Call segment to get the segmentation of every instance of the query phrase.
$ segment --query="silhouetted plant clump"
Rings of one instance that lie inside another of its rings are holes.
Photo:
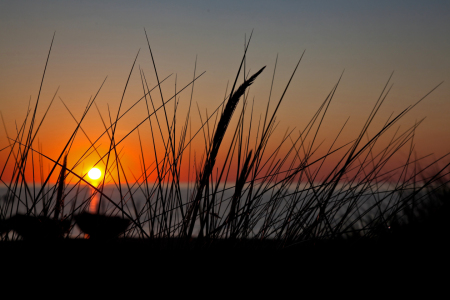
[[[96,140],[91,140],[81,126],[102,88],[104,81],[77,120],[66,106],[77,125],[58,158],[52,159],[36,147],[35,139],[46,114],[40,121],[35,116],[40,100],[40,90],[34,109],[29,110],[15,137],[8,137],[10,143],[7,161],[14,164],[11,179],[4,176],[4,167],[0,177],[6,183],[7,193],[0,202],[0,229],[3,241],[41,239],[78,238],[74,230],[78,228],[92,239],[113,240],[120,237],[143,240],[177,240],[176,247],[214,247],[225,242],[229,245],[265,242],[270,249],[290,248],[302,245],[317,245],[327,241],[386,240],[403,236],[413,239],[419,236],[447,236],[449,224],[445,221],[448,210],[447,164],[428,177],[424,175],[430,166],[438,166],[445,157],[439,158],[423,169],[417,167],[422,158],[413,158],[414,134],[421,121],[401,132],[396,132],[389,142],[376,152],[381,137],[430,93],[388,120],[371,138],[367,131],[390,91],[389,78],[359,134],[353,141],[340,146],[335,146],[346,122],[330,147],[323,155],[318,155],[317,136],[340,82],[340,78],[303,129],[297,133],[287,130],[276,145],[272,138],[277,127],[276,116],[303,56],[299,60],[274,108],[270,110],[272,86],[264,116],[253,116],[253,104],[249,100],[250,87],[262,73],[264,67],[249,77],[245,69],[248,42],[231,90],[220,105],[204,119],[200,116],[201,126],[192,135],[191,108],[194,82],[200,78],[194,69],[193,80],[180,89],[176,87],[172,97],[164,96],[161,86],[169,76],[160,81],[148,38],[148,46],[157,82],[151,89],[143,70],[139,68],[143,96],[124,112],[121,105],[138,56],[134,59],[115,119],[110,112],[108,124],[97,109],[105,130]],[[118,147],[132,133],[138,133],[142,171],[132,181],[126,176]],[[119,120],[139,103],[145,103],[147,116],[120,140],[116,135]],[[75,170],[90,154],[99,156],[96,165],[104,166],[105,174],[97,187],[85,179],[86,174],[78,174]],[[146,162],[139,127],[149,125],[154,161]],[[82,132],[92,145],[78,158],[70,152],[75,137]],[[183,123],[179,115],[179,94],[189,88],[191,93],[188,111]],[[409,147],[409,154],[403,165],[395,169],[385,170],[396,152]],[[203,135],[204,153],[192,155],[191,149],[194,138]],[[24,174],[29,167],[40,169],[42,180],[38,185]],[[341,155],[336,164],[323,176],[325,160],[337,153]],[[97,148],[101,137],[109,139],[109,151],[101,154]],[[106,184],[116,187],[119,202],[105,192]],[[97,211],[86,212],[95,195],[100,196]],[[53,164],[47,175],[43,176],[43,159]],[[81,186],[88,186],[92,193],[88,196],[81,196]],[[134,197],[136,191],[145,196],[141,206]],[[49,184],[51,176],[60,170],[56,185]],[[170,101],[174,102],[173,115],[168,114]],[[179,179],[187,173],[187,188]],[[162,155],[157,148],[158,142],[164,148]],[[108,207],[100,214],[100,209],[106,202]],[[275,63],[272,80],[273,87],[276,67]],[[231,127],[233,116],[237,126]],[[230,142],[226,143],[225,135],[230,136]],[[218,162],[219,152],[225,153]],[[242,75],[243,84],[237,84]],[[68,156],[73,164],[68,166]],[[158,96],[162,103],[155,103]],[[46,64],[41,84],[45,77]]]

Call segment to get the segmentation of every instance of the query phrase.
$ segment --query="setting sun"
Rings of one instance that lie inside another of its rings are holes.
[[[88,173],[89,178],[95,180],[99,179],[101,176],[101,171],[97,168],[92,168]]]

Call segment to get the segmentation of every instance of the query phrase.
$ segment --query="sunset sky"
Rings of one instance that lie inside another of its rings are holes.
[[[403,131],[421,119],[426,118],[416,131],[415,142],[418,155],[433,154],[438,157],[450,152],[450,1],[444,1],[163,1],[16,1],[2,0],[0,4],[0,108],[9,136],[13,137],[24,120],[29,101],[34,109],[52,36],[56,32],[37,111],[37,120],[41,119],[58,87],[58,92],[38,135],[44,153],[55,160],[76,127],[76,123],[62,103],[61,98],[76,118],[80,118],[90,97],[95,95],[104,79],[108,77],[96,101],[103,118],[109,122],[108,107],[114,120],[134,58],[141,49],[125,95],[121,113],[143,96],[139,67],[143,70],[151,88],[155,85],[156,79],[144,32],[146,28],[160,79],[172,74],[162,86],[165,99],[169,99],[173,93],[192,81],[197,56],[197,75],[207,71],[195,83],[191,116],[193,132],[199,128],[197,103],[203,118],[214,111],[224,98],[227,81],[233,82],[243,55],[245,39],[253,32],[246,59],[246,72],[254,73],[263,66],[267,67],[250,89],[249,100],[254,102],[255,119],[265,112],[275,61],[278,54],[271,109],[273,111],[301,55],[305,53],[278,112],[278,125],[274,140],[295,127],[297,132],[303,129],[336,83],[343,72],[343,76],[318,136],[318,144],[324,140],[324,152],[334,139],[345,121],[350,118],[338,144],[342,145],[356,138],[392,72],[392,89],[369,130],[369,136],[376,133],[392,113],[397,114],[420,99],[439,84],[444,83],[396,124],[387,135],[391,138],[400,124]],[[139,157],[140,153],[138,133],[134,132],[124,143],[123,163],[140,175]],[[145,104],[141,103],[117,124],[117,137],[121,139],[147,116]],[[81,125],[92,141],[105,130],[94,105]],[[90,142],[79,132],[69,156],[69,167],[87,148]],[[184,123],[191,93],[191,86],[179,95],[178,131]],[[149,151],[147,164],[153,159],[149,125],[145,122],[140,130],[144,150]],[[7,147],[9,143],[1,123],[0,149]],[[0,167],[4,166],[10,148],[0,152]],[[203,146],[203,134],[192,143],[201,151]],[[108,139],[102,139],[99,150],[104,152],[108,145]],[[97,160],[93,157],[85,161],[85,169]],[[160,103],[159,91],[155,90],[154,100]],[[168,105],[173,116],[173,100]],[[407,155],[408,146],[401,155]]]

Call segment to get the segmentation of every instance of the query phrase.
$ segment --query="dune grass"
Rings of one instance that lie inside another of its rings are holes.
[[[275,248],[287,248],[304,243],[341,240],[380,239],[403,232],[406,224],[421,227],[432,212],[441,212],[449,205],[444,200],[448,195],[448,164],[443,157],[424,167],[419,164],[425,157],[416,158],[414,154],[414,134],[421,121],[401,132],[395,132],[389,142],[376,152],[381,136],[385,136],[401,119],[429,94],[389,119],[377,133],[369,137],[368,130],[390,90],[390,77],[387,82],[358,136],[348,144],[340,144],[339,137],[345,127],[345,123],[326,153],[318,158],[316,154],[320,146],[316,138],[340,82],[340,78],[305,127],[297,134],[292,130],[285,131],[277,147],[268,147],[277,128],[277,114],[303,56],[298,61],[273,111],[269,110],[271,99],[271,91],[264,116],[257,119],[253,114],[253,103],[249,101],[250,86],[263,71],[265,66],[251,76],[245,73],[248,42],[233,85],[220,105],[203,120],[199,111],[202,125],[193,132],[191,122],[195,111],[192,107],[194,84],[204,73],[197,75],[195,69],[192,81],[168,97],[162,93],[161,85],[168,77],[160,81],[148,38],[146,38],[158,84],[150,88],[143,70],[139,68],[143,96],[124,113],[122,104],[139,52],[133,62],[115,118],[104,118],[95,103],[104,81],[78,120],[65,105],[77,125],[57,158],[53,159],[42,152],[35,139],[46,116],[37,121],[36,113],[51,51],[50,47],[35,107],[30,109],[15,136],[7,136],[10,145],[1,151],[8,154],[0,178],[7,191],[0,202],[1,241],[12,241],[28,237],[14,229],[18,222],[24,227],[23,215],[29,217],[34,224],[50,218],[63,224],[89,219],[89,205],[95,195],[99,194],[99,203],[94,214],[126,221],[124,229],[114,229],[116,233],[108,235],[106,227],[101,229],[108,238],[122,237],[145,240],[182,240],[182,248],[202,241],[209,246],[225,242],[256,241],[272,243]],[[132,170],[136,178],[127,178],[121,159],[120,143],[131,134],[138,134],[140,143],[136,148],[141,160],[141,170]],[[119,141],[116,134],[119,120],[142,101],[147,107],[147,117],[141,121]],[[97,166],[104,168],[105,175],[98,186],[92,185],[86,178],[87,172],[79,175],[73,170],[91,155],[98,155]],[[105,128],[102,134],[93,142],[82,127],[83,120],[94,104]],[[71,148],[78,133],[87,136],[91,145],[80,157],[71,156]],[[192,89],[186,117],[179,116],[177,96],[185,89]],[[385,169],[401,148],[409,153],[402,166],[389,170]],[[141,138],[151,138],[155,162],[146,162]],[[326,176],[319,175],[328,158],[337,153],[342,153],[339,160]],[[204,153],[193,155],[191,150],[193,138],[203,135]],[[50,237],[72,239],[77,227],[71,226]],[[99,139],[106,135],[110,142],[108,151],[102,154],[97,150]],[[115,187],[120,200],[116,201],[104,190],[107,183]],[[15,162],[11,178],[4,177],[6,165],[9,161]],[[138,129],[142,126],[149,126],[151,137],[142,137]],[[156,139],[163,140],[164,155],[156,150]],[[48,173],[44,175],[43,168],[44,160],[53,164]],[[50,177],[60,170],[57,184],[50,184]],[[141,205],[135,198],[137,191],[146,197]],[[180,180],[182,172],[187,172],[189,179],[187,185]],[[25,170],[31,165],[34,178],[27,178]],[[95,193],[82,193],[83,185],[89,186]],[[162,103],[156,103],[151,95],[158,92]],[[216,160],[219,150],[226,154],[224,159]],[[232,118],[237,119],[236,128],[230,128]],[[229,144],[224,143],[225,133],[231,137]],[[173,106],[173,117],[169,117],[169,104]],[[48,229],[44,228],[33,234],[38,236]],[[41,182],[36,181],[35,173],[40,174]],[[102,237],[102,232],[97,230],[94,236]],[[181,163],[187,161],[189,166],[186,170]],[[275,63],[272,79],[273,86],[276,67]],[[156,114],[163,110],[163,119]],[[243,83],[237,84],[242,75]]]

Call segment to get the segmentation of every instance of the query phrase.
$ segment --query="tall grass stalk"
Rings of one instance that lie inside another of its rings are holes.
[[[407,113],[439,86],[397,115],[391,116],[375,134],[369,135],[369,129],[392,87],[390,75],[359,134],[353,141],[342,144],[339,138],[347,125],[346,121],[328,149],[321,155],[322,144],[318,142],[318,134],[340,84],[341,76],[303,129],[286,129],[278,144],[272,143],[272,136],[278,130],[277,113],[303,57],[303,52],[273,110],[270,107],[278,57],[275,62],[269,95],[264,116],[254,116],[255,100],[249,101],[250,87],[266,67],[249,76],[246,72],[246,57],[250,39],[246,41],[244,55],[230,92],[216,108],[204,117],[198,107],[201,125],[192,131],[194,83],[205,73],[197,74],[196,61],[192,81],[179,89],[176,77],[173,95],[165,96],[161,87],[171,75],[160,81],[147,33],[145,33],[156,79],[156,85],[151,88],[142,67],[138,66],[143,96],[123,112],[123,100],[138,57],[134,59],[115,117],[102,115],[95,102],[106,80],[102,82],[94,97],[89,100],[81,117],[77,119],[63,100],[59,97],[75,123],[75,128],[58,157],[54,159],[43,153],[41,144],[35,140],[57,91],[41,121],[37,120],[36,114],[54,37],[51,44],[34,109],[29,106],[23,123],[18,127],[14,136],[9,135],[2,116],[3,125],[8,139],[8,146],[1,150],[3,155],[9,151],[0,175],[0,179],[7,191],[0,201],[1,240],[6,241],[21,239],[15,232],[7,234],[12,228],[11,221],[18,214],[39,218],[53,216],[54,220],[72,220],[86,210],[94,197],[100,195],[96,214],[127,219],[130,224],[123,237],[145,239],[183,238],[184,242],[196,238],[207,243],[243,240],[277,241],[277,247],[287,247],[305,242],[356,237],[376,238],[389,233],[392,224],[401,224],[403,219],[412,220],[420,207],[447,185],[447,156],[441,157],[422,169],[419,164],[429,156],[416,158],[414,144],[416,130],[423,120],[402,131],[392,129]],[[119,141],[116,135],[119,121],[141,102],[145,105],[146,116]],[[135,152],[140,162],[140,169],[131,169],[126,176],[127,167],[122,160],[123,155],[121,143],[132,134],[137,134],[139,142]],[[74,170],[92,155],[97,156],[95,165],[101,166],[105,174],[100,185],[96,187],[86,179],[87,170],[79,174]],[[103,133],[95,139],[90,138],[81,125],[94,104],[104,129]],[[90,145],[81,156],[72,155],[71,148],[80,130],[88,140]],[[190,87],[191,91],[186,117],[179,116],[179,94]],[[386,170],[396,153],[406,148],[409,154],[402,166]],[[203,135],[203,154],[191,149],[193,141],[199,135]],[[108,152],[100,153],[99,142],[102,137],[109,140]],[[329,157],[340,155],[334,166],[323,176],[325,165],[331,163]],[[106,192],[107,183],[119,193],[118,201]],[[51,177],[59,169],[60,174],[56,185],[50,184]],[[72,226],[65,238],[76,238],[76,227]],[[234,112],[238,110],[238,103],[242,108],[235,118],[236,127],[230,127]],[[149,126],[150,136],[142,136],[140,126]],[[424,173],[444,162],[444,167],[438,168],[431,176]],[[145,149],[143,140],[150,138],[152,150]],[[381,137],[392,134],[387,144],[381,144]],[[5,170],[13,165],[10,179],[5,177]],[[173,116],[170,117],[169,101],[173,101]],[[45,162],[50,162],[50,170],[45,174]],[[28,168],[32,168],[32,179],[26,176]],[[149,162],[147,153],[151,153],[155,160]],[[138,201],[138,194],[143,195],[145,201]],[[186,187],[180,179],[188,177]],[[82,191],[86,185],[93,193]],[[161,103],[157,104],[154,97],[160,97]],[[242,70],[243,82],[238,84]],[[160,95],[151,94],[157,88]],[[218,160],[219,151],[225,155]],[[162,147],[156,146],[162,140]]]

